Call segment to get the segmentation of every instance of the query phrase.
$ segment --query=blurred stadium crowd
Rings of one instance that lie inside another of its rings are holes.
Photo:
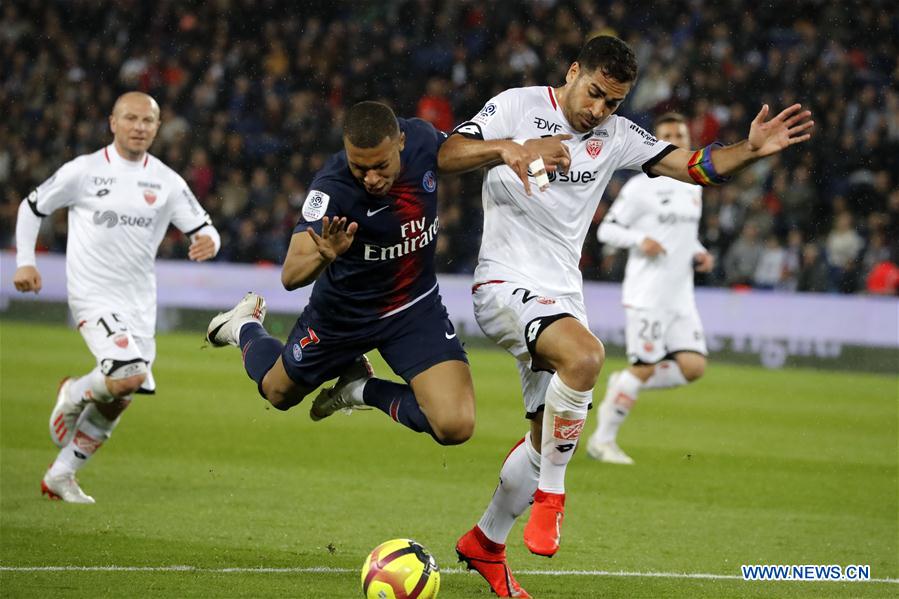
[[[763,102],[778,110],[798,100],[812,109],[817,125],[812,141],[750,168],[728,186],[705,190],[701,239],[718,260],[718,268],[699,283],[808,291],[897,293],[899,277],[899,21],[893,0],[819,1],[761,4],[750,0],[661,2],[609,0],[547,0],[476,2],[471,0],[360,2],[333,0],[214,0],[210,1],[48,0],[32,3],[0,2],[0,244],[11,248],[19,201],[64,162],[110,141],[106,117],[118,93],[136,88],[154,95],[162,106],[162,126],[152,151],[185,177],[224,235],[220,261],[280,262],[313,173],[339,145],[344,108],[361,99],[385,100],[402,116],[420,115],[446,131],[476,113],[487,99],[508,86],[559,84],[587,35],[618,34],[636,49],[641,70],[637,83],[619,112],[648,128],[658,113],[674,109],[688,115],[694,146],[740,140]],[[441,180],[440,269],[444,272],[471,273],[476,260],[481,223],[479,174]],[[595,240],[595,229],[628,173],[621,173],[609,187],[583,251],[582,266],[586,279],[618,280],[623,276],[624,253],[606,250]],[[65,251],[66,215],[57,212],[43,231],[40,244],[51,251]],[[185,256],[185,239],[173,231],[160,248],[161,257]]]

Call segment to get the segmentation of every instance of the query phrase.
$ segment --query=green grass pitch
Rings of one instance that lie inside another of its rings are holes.
[[[9,597],[361,597],[358,570],[369,550],[386,539],[411,536],[432,550],[443,570],[441,599],[492,597],[478,576],[459,572],[453,549],[456,538],[477,520],[495,485],[498,468],[508,449],[526,430],[512,358],[497,351],[475,350],[470,353],[479,404],[475,438],[461,447],[444,448],[372,411],[311,423],[304,404],[284,414],[268,408],[242,370],[237,350],[201,349],[200,334],[167,334],[158,336],[157,396],[136,399],[111,439],[79,477],[98,504],[78,507],[40,498],[39,479],[56,452],[48,437],[47,422],[59,377],[86,372],[93,363],[78,334],[62,327],[0,321],[0,596]],[[740,576],[740,564],[870,564],[872,578],[899,579],[899,532],[897,494],[897,385],[896,377],[799,370],[772,371],[712,363],[703,381],[678,391],[645,392],[619,440],[638,462],[634,468],[596,464],[579,451],[569,469],[567,511],[560,554],[550,560],[529,555],[522,545],[520,522],[509,537],[510,562],[526,589],[541,598],[645,597],[896,597],[899,586],[892,582],[844,583],[770,582],[649,576],[647,572]],[[140,570],[24,570],[49,566],[144,567]],[[599,402],[607,374],[623,365],[619,355],[609,358],[595,399]],[[592,412],[585,434],[596,428]],[[547,570],[572,572],[553,577]]]

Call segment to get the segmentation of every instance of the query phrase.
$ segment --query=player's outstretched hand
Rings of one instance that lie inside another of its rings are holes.
[[[211,259],[215,256],[215,244],[211,237],[207,235],[198,234],[193,237],[192,242],[188,249],[188,256],[190,260],[197,261],[203,261]]]
[[[42,281],[40,273],[35,266],[23,266],[16,269],[14,274],[13,281],[16,290],[20,292],[33,292],[37,294],[42,289]]]
[[[699,252],[694,255],[694,269],[700,273],[706,273],[711,272],[714,266],[714,256],[707,252]]]
[[[752,122],[748,139],[749,149],[760,157],[764,157],[777,153],[790,146],[810,139],[814,121],[810,120],[811,112],[807,110],[803,111],[801,105],[797,103],[785,109],[772,119],[766,121],[769,111],[769,106],[765,104]]]
[[[322,218],[322,234],[318,235],[311,227],[306,230],[315,243],[320,254],[323,258],[330,262],[348,250],[352,243],[358,227],[357,222],[347,224],[347,217],[338,217],[331,219],[326,216]]]
[[[640,251],[645,255],[652,258],[660,254],[665,254],[666,252],[665,248],[656,240],[650,237],[645,237],[640,245]]]
[[[548,137],[527,140],[524,144],[526,148],[535,152],[543,158],[547,172],[553,172],[557,170],[567,171],[570,166],[571,160],[570,152],[567,146],[563,142],[572,138],[571,134],[559,134]]]

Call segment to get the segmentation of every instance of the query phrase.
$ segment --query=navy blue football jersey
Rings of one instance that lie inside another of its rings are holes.
[[[394,314],[437,289],[434,259],[438,230],[437,201],[437,151],[447,136],[424,120],[399,118],[399,125],[406,137],[401,157],[401,170],[390,191],[384,196],[370,196],[350,172],[345,151],[335,153],[313,179],[295,233],[302,232],[311,227],[320,235],[322,230],[322,216],[346,218],[359,224],[352,246],[327,267],[314,283],[309,306],[336,321],[350,324],[380,319]]]

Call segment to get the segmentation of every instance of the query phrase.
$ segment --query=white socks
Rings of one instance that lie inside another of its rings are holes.
[[[541,457],[532,444],[529,432],[512,450],[507,457],[501,469],[499,483],[487,508],[478,523],[479,527],[488,538],[495,543],[504,544],[516,520],[528,507],[537,488]]]
[[[49,472],[52,477],[74,473],[81,469],[89,459],[110,436],[112,431],[121,419],[110,421],[100,413],[96,405],[91,402],[85,409],[78,421],[75,434],[70,442],[61,449]]]
[[[677,362],[673,360],[665,360],[656,365],[653,373],[647,381],[643,383],[642,388],[647,389],[656,389],[676,387],[688,384],[687,380],[684,376]]]
[[[91,372],[73,381],[69,388],[70,398],[77,402],[85,400],[94,400],[103,403],[111,402],[113,398],[106,385],[105,376],[98,367],[94,368]]]
[[[564,485],[565,470],[572,457],[583,427],[589,404],[592,398],[592,389],[587,391],[577,391],[567,386],[558,375],[554,374],[551,379],[546,394],[543,420],[540,471],[538,487],[541,491],[560,494],[565,492]]]
[[[609,387],[598,411],[599,426],[594,436],[598,442],[603,443],[614,442],[617,436],[620,427],[628,415],[638,396],[639,391],[642,385],[642,381],[628,370],[624,370],[613,374],[609,380]]]
[[[361,378],[359,379],[353,380],[346,384],[341,391],[345,398],[348,397],[354,405],[365,405],[364,400],[364,390],[366,383],[371,379],[365,378]]]

